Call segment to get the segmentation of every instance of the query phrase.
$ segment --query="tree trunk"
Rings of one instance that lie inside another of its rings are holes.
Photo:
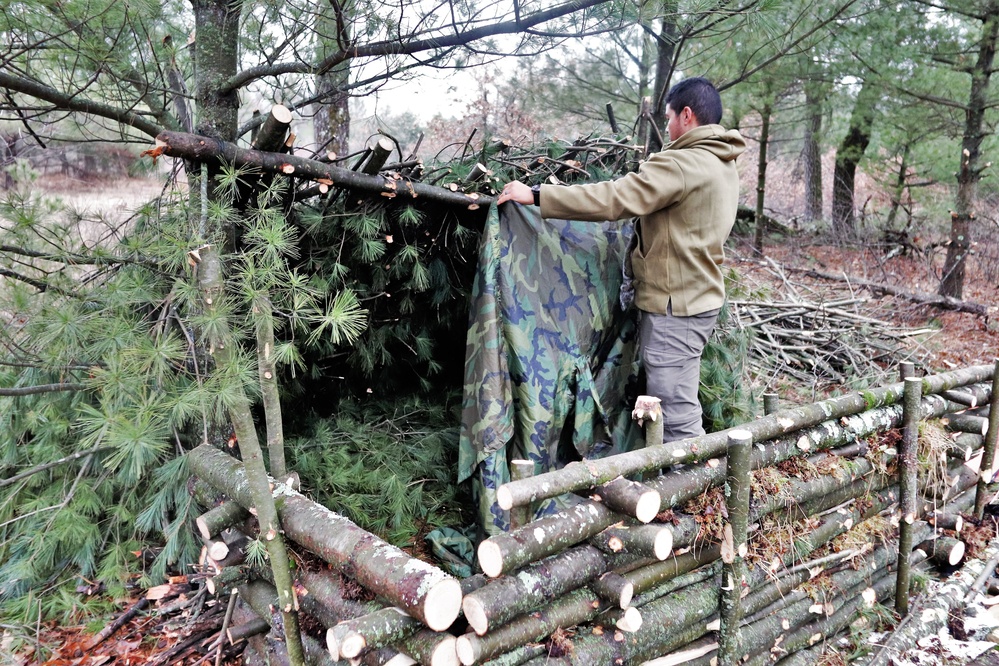
[[[855,207],[854,202],[856,170],[870,142],[873,123],[880,94],[879,84],[873,77],[863,81],[852,112],[848,130],[837,151],[833,180],[833,198],[832,209],[834,234],[841,239],[851,239],[856,236]]]
[[[958,184],[954,210],[951,215],[951,227],[950,240],[938,293],[943,296],[962,299],[966,262],[971,246],[972,222],[975,218],[975,208],[978,184],[984,167],[979,166],[981,157],[981,145],[988,132],[985,127],[985,113],[990,106],[988,91],[999,33],[999,6],[988,2],[983,10],[983,26],[977,61],[971,69],[971,88],[967,105],[961,155],[957,176]]]
[[[907,182],[908,161],[911,150],[911,144],[907,142],[903,145],[902,154],[895,186],[892,196],[891,203],[885,226],[886,230],[893,231],[894,229],[897,212],[901,205]]]
[[[349,153],[349,132],[350,116],[348,103],[350,98],[345,89],[350,76],[349,61],[345,60],[329,70],[316,76],[316,98],[313,122],[318,154],[335,153],[342,156]],[[328,55],[343,50],[350,43],[349,22],[353,17],[344,15],[344,9],[354,8],[352,3],[331,3],[321,6],[316,31],[319,61],[323,61]]]
[[[461,591],[459,582],[439,569],[414,558],[359,527],[347,519],[279,484],[275,486],[282,529],[288,538],[332,564],[370,590],[406,611],[437,632],[447,629],[460,611]],[[248,490],[246,474],[240,462],[203,444],[189,453],[189,463],[194,474],[216,487],[244,506],[252,504]]]
[[[766,225],[763,219],[765,198],[767,161],[767,155],[769,143],[770,127],[772,112],[772,105],[768,100],[760,111],[761,117],[761,126],[759,140],[758,169],[756,195],[755,220],[755,234],[753,248],[756,254],[762,256],[764,252],[764,241]]]
[[[824,113],[822,107],[823,97],[821,85],[810,80],[804,83],[806,113],[807,117],[802,155],[805,189],[805,217],[811,221],[823,219],[823,202],[821,132]]]
[[[676,50],[680,39],[680,32],[677,24],[678,10],[678,0],[664,0],[661,9],[661,20],[660,29],[656,39],[656,59],[654,88],[652,93],[653,105],[652,113],[654,121],[661,131],[662,136],[666,137],[666,103],[665,99],[673,73],[677,54]]]

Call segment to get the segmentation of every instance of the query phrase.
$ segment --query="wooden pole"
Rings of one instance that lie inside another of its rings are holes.
[[[917,458],[918,432],[920,416],[919,412],[922,384],[921,379],[909,377],[905,379],[903,410],[903,434],[898,453],[899,503],[899,541],[898,566],[895,593],[895,610],[902,616],[908,615],[909,607],[910,573],[910,557],[913,547],[912,525],[916,517],[917,505]]]
[[[729,522],[726,526],[721,550],[722,564],[722,586],[719,600],[720,618],[718,660],[719,666],[734,666],[739,663],[741,655],[740,625],[743,613],[742,603],[743,593],[749,591],[744,559],[748,551],[748,528],[751,474],[752,434],[744,430],[734,430],[729,435],[727,474],[725,489],[725,501]]]
[[[533,518],[533,506],[529,503],[510,509],[510,530],[519,528],[529,523]],[[529,478],[534,475],[535,466],[533,461],[519,459],[510,461],[510,476],[512,481],[517,481],[523,479]]]
[[[981,477],[978,482],[976,493],[974,515],[978,518],[983,518],[984,508],[987,502],[987,486],[992,480],[995,470],[995,453],[997,441],[999,437],[999,359],[996,359],[994,364],[987,431],[985,435],[981,468]]]

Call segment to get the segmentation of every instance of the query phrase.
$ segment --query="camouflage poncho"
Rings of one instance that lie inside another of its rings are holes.
[[[501,213],[491,209],[481,241],[479,263],[473,289],[467,343],[461,437],[459,455],[459,481],[472,477],[478,493],[481,524],[488,535],[507,530],[510,517],[495,504],[495,489],[509,480],[508,460],[533,459],[536,474],[553,469],[580,458],[594,458],[634,448],[641,442],[641,433],[630,421],[637,365],[634,311],[622,312],[619,302],[622,258],[631,237],[631,224],[620,222],[593,223],[542,219],[537,207],[506,204]],[[535,516],[554,513],[559,507],[550,499],[536,508]]]

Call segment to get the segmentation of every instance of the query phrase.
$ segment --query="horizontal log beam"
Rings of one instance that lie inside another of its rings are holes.
[[[397,174],[385,175],[372,175],[361,173],[319,161],[278,152],[267,152],[241,148],[234,144],[204,136],[179,132],[165,131],[157,135],[155,149],[146,152],[153,157],[163,155],[198,162],[222,162],[242,168],[250,168],[266,173],[287,175],[314,181],[330,183],[334,186],[392,198],[398,197],[411,200],[420,198],[439,203],[471,210],[491,204],[494,198],[473,193],[469,194],[406,179]]]

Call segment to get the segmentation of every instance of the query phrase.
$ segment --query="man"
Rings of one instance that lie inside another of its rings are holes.
[[[643,163],[638,171],[613,181],[567,187],[547,185],[531,187],[519,182],[507,183],[497,201],[540,205],[543,217],[593,221],[614,220],[638,216],[638,245],[632,254],[636,305],[641,313],[639,340],[641,357],[647,376],[647,394],[661,398],[664,416],[664,442],[704,434],[698,397],[700,356],[725,299],[724,282],[721,266],[724,258],[723,246],[736,219],[739,180],[735,161],[747,144],[738,132],[721,127],[722,106],[718,92],[708,80],[698,77],[683,80],[668,91],[666,113],[670,143]]]

